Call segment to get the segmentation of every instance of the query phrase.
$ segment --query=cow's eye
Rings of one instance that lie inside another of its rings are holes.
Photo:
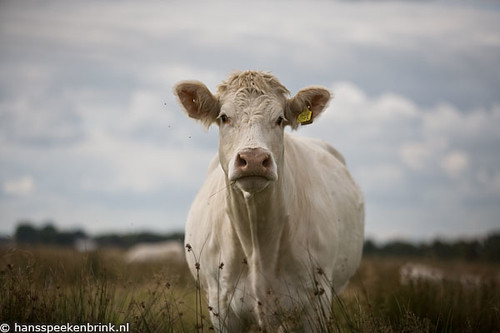
[[[219,117],[220,120],[222,124],[226,124],[229,123],[229,119],[227,115],[223,114],[222,113]]]
[[[281,115],[276,121],[276,125],[279,126],[281,126],[283,124],[284,120],[284,119]]]

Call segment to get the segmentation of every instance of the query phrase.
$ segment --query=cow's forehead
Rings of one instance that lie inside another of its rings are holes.
[[[268,114],[273,117],[277,113],[281,113],[283,109],[285,98],[281,96],[276,96],[263,93],[251,92],[246,89],[244,89],[232,94],[226,94],[225,98],[222,102],[222,106],[221,111],[226,113],[244,115],[248,116]]]
[[[281,84],[277,78],[270,74],[258,71],[246,71],[244,72],[235,72],[230,75],[227,80],[218,86],[217,93],[221,100],[226,100],[234,95],[238,93],[245,92],[250,93],[250,95],[259,94],[273,96],[277,98],[286,98],[289,94],[289,90]]]
[[[284,100],[283,96],[278,96],[261,91],[257,91],[252,89],[244,88],[239,90],[235,94],[229,97],[238,107],[243,108],[249,107],[249,106],[262,108],[266,108],[273,104],[281,104]]]

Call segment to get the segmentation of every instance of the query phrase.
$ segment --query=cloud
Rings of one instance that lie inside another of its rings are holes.
[[[441,162],[441,166],[448,176],[455,178],[461,175],[465,170],[469,164],[469,159],[466,153],[461,151],[452,151],[442,158]]]
[[[1,132],[0,136],[3,140],[21,142],[34,145],[62,144],[76,140],[80,137],[79,124],[80,119],[71,110],[72,106],[64,96],[60,96],[57,100],[46,100],[43,97],[30,94],[26,94],[26,96],[20,96],[12,100],[0,102]]]
[[[482,6],[410,2],[402,3],[336,2],[257,2],[235,4],[195,2],[196,11],[191,3],[162,3],[152,4],[132,2],[90,4],[50,2],[44,7],[21,4],[4,6],[1,16],[4,25],[2,42],[6,61],[2,67],[3,73],[28,73],[20,83],[8,82],[18,91],[25,89],[31,79],[30,70],[35,65],[19,66],[12,59],[29,59],[31,54],[43,62],[41,77],[48,77],[44,73],[63,75],[70,73],[81,80],[104,73],[100,80],[106,82],[113,75],[130,75],[130,79],[139,82],[155,74],[155,69],[175,72],[175,67],[195,70],[188,77],[203,79],[207,71],[218,74],[208,83],[217,83],[229,70],[251,68],[272,70],[282,78],[293,79],[293,86],[319,78],[324,84],[336,80],[345,80],[363,86],[368,93],[380,95],[388,91],[409,97],[418,103],[434,104],[442,100],[459,100],[461,105],[489,104],[496,100],[499,72],[495,55],[500,52],[500,33],[497,28],[498,12]],[[190,20],[185,20],[185,13],[190,13]]]
[[[35,182],[32,176],[27,175],[16,179],[6,180],[3,183],[2,188],[4,193],[8,195],[25,197],[31,195],[35,190]]]
[[[118,139],[104,134],[97,135],[72,151],[71,154],[74,159],[78,157],[101,166],[91,170],[83,176],[81,184],[83,190],[92,191],[101,191],[115,193],[123,191],[130,193],[154,193],[166,188],[192,188],[199,184],[204,173],[200,171],[200,166],[207,165],[214,153],[204,150],[199,150],[161,146],[135,140]]]
[[[432,147],[428,147],[428,145],[424,143],[418,142],[408,142],[400,145],[399,149],[402,161],[405,165],[414,170],[422,170],[428,162],[428,160],[432,154],[431,151]]]

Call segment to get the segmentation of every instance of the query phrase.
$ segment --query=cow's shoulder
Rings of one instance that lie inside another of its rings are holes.
[[[337,159],[343,164],[346,165],[344,156],[335,148],[333,146],[326,142],[320,139],[313,138],[308,138],[313,142],[319,147],[323,149],[328,153],[332,155]]]
[[[225,183],[225,177],[217,155],[216,155],[209,164],[206,177],[194,200],[191,205],[186,224],[186,242],[191,244],[195,253],[199,253],[203,248],[204,257],[210,257],[210,255],[217,251],[219,242],[214,240],[221,234],[221,226],[224,222],[226,207],[226,195],[227,187]],[[220,233],[214,232],[219,231]]]

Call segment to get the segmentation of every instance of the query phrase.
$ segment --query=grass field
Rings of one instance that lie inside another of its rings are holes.
[[[42,247],[0,251],[0,323],[27,323],[32,324],[63,323],[113,323],[117,325],[129,323],[130,332],[189,332],[210,331],[207,306],[197,301],[200,294],[185,264],[165,262],[161,263],[125,264],[120,250],[103,250],[91,253],[79,253],[72,250]],[[325,322],[324,331],[339,332],[500,332],[500,267],[485,263],[425,260],[417,262],[445,273],[437,279],[408,280],[402,284],[400,270],[406,263],[417,261],[398,258],[366,257],[349,285],[341,296],[332,300],[332,310]]]

